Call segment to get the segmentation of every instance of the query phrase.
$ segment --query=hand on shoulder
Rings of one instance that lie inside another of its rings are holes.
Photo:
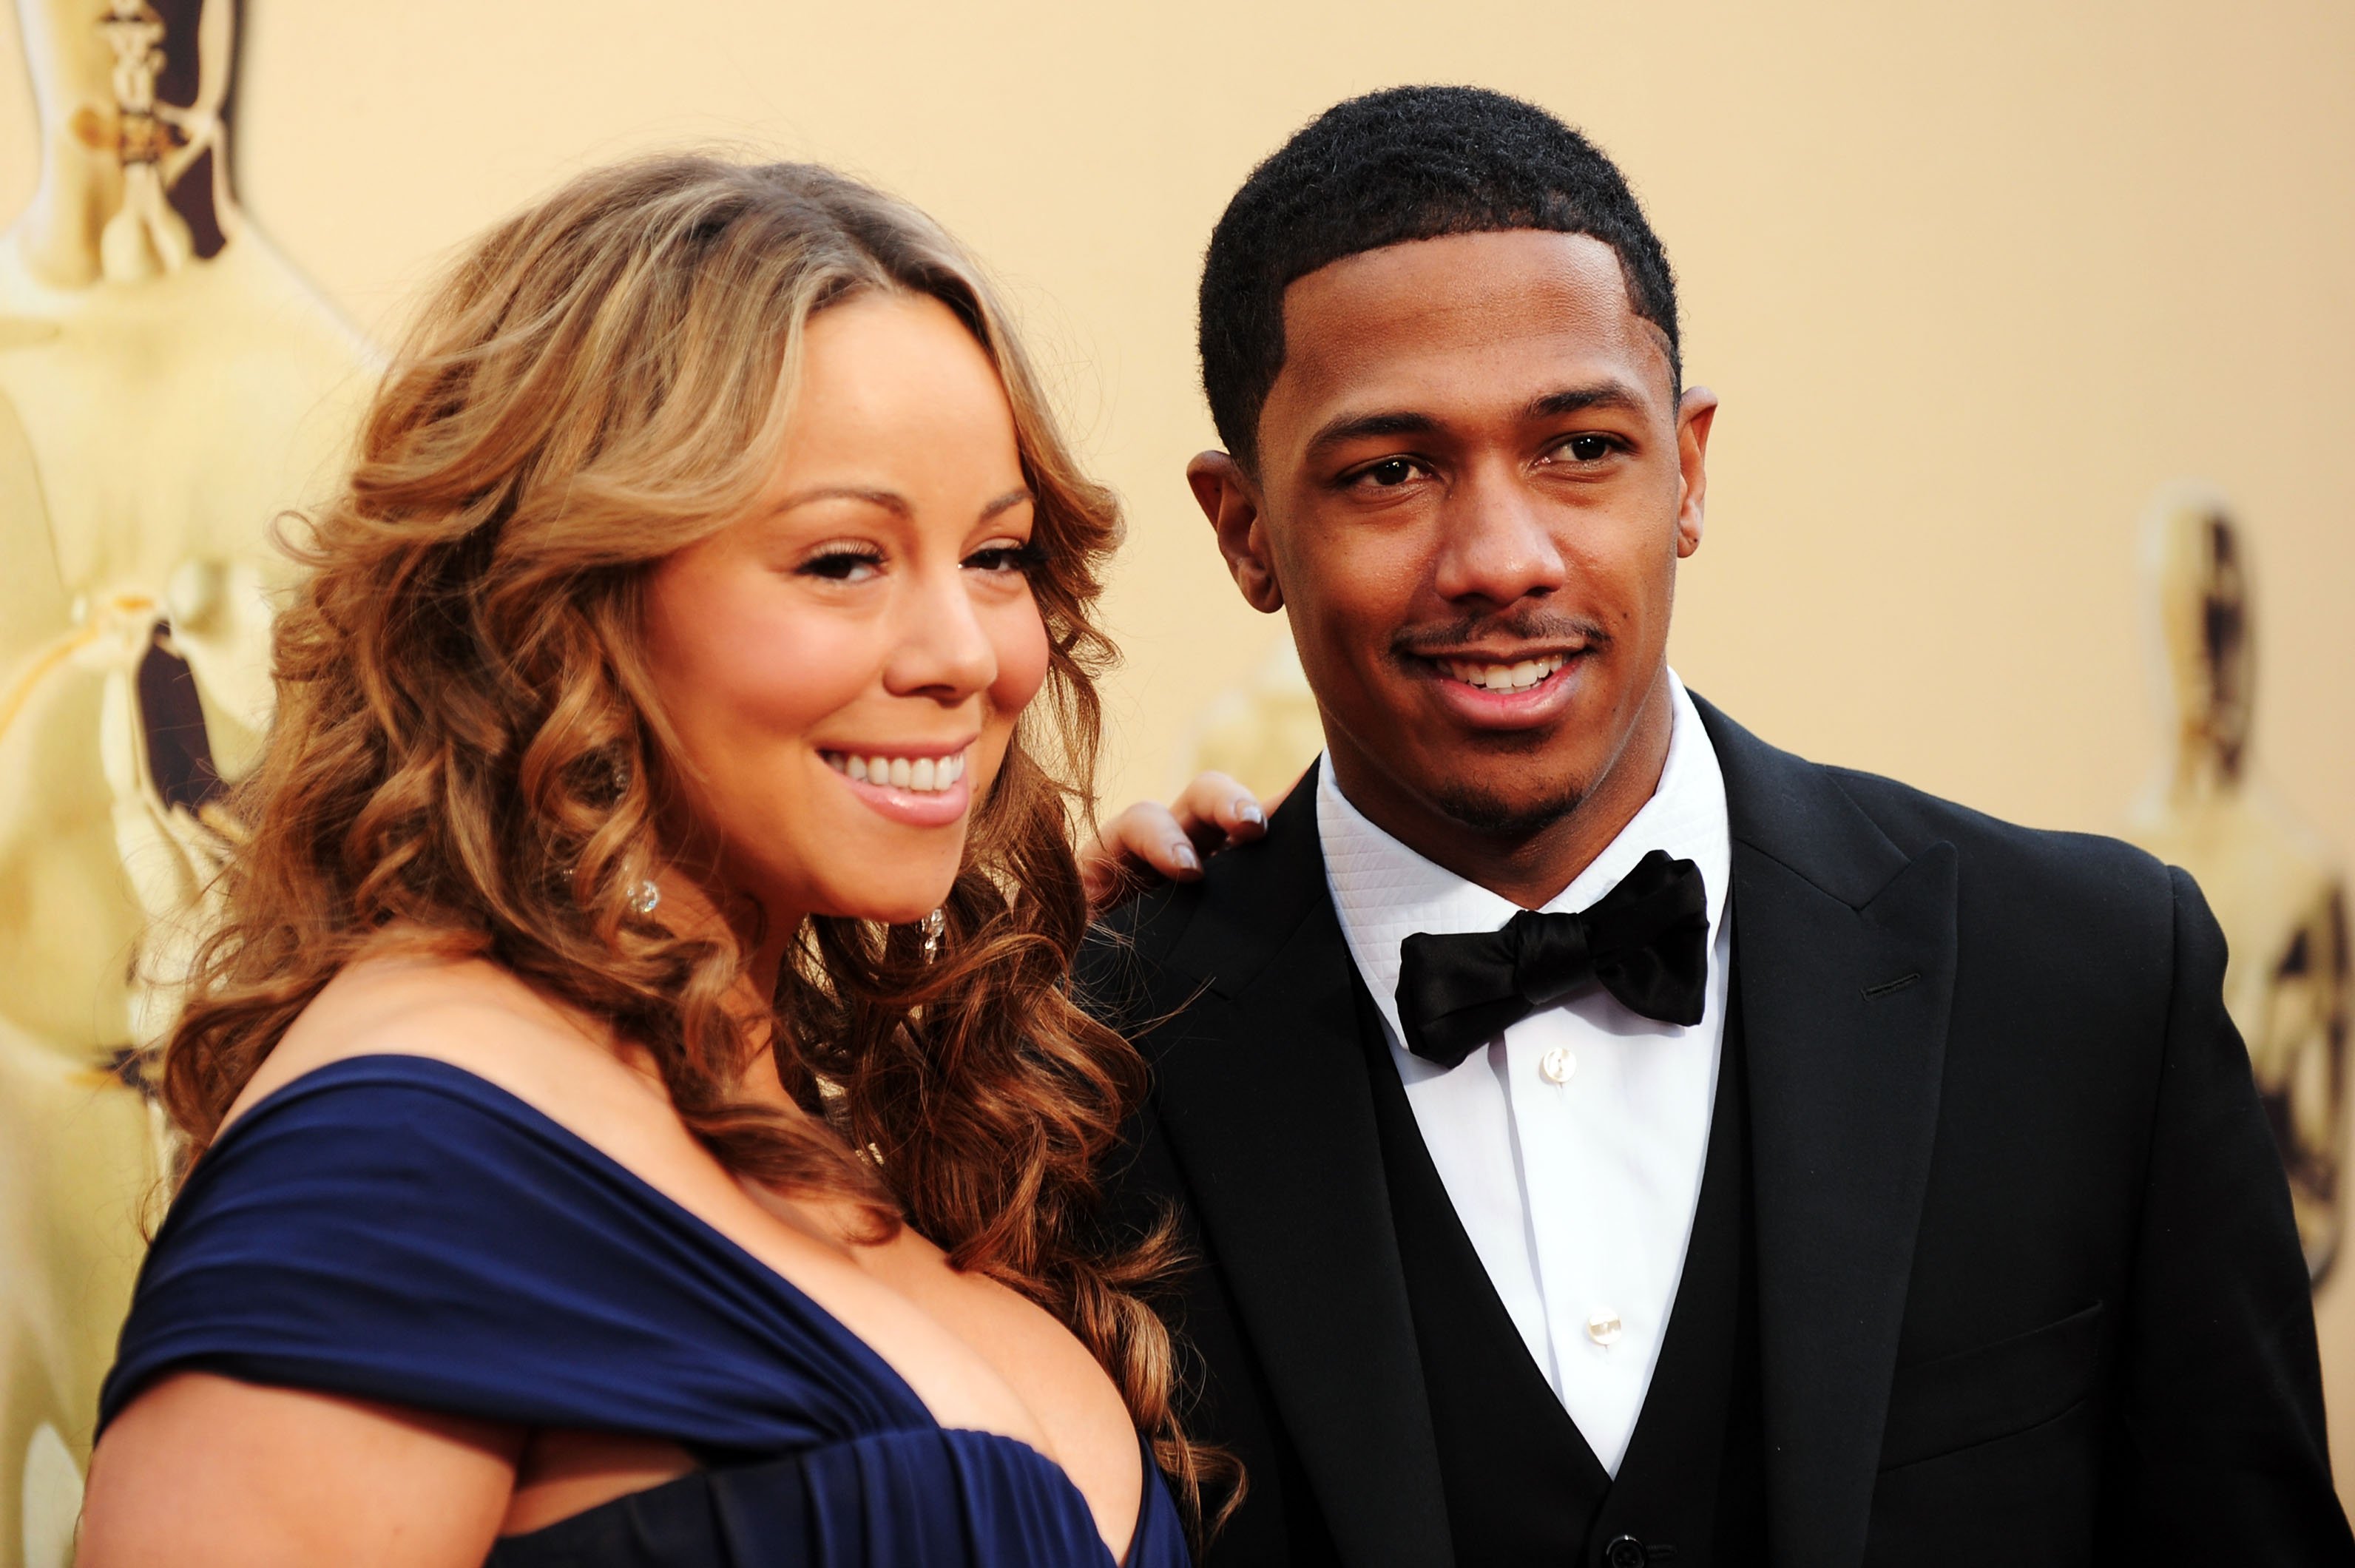
[[[1190,881],[1201,877],[1204,857],[1264,837],[1268,819],[1287,795],[1291,786],[1263,800],[1227,774],[1209,771],[1197,776],[1168,805],[1148,800],[1134,803],[1105,822],[1080,854],[1082,875],[1092,907],[1100,912],[1117,906],[1159,881]]]

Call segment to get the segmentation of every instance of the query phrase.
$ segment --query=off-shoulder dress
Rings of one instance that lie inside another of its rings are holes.
[[[1059,1466],[1018,1439],[942,1426],[881,1356],[774,1271],[645,1180],[523,1101],[453,1064],[423,1057],[354,1057],[312,1072],[253,1106],[207,1152],[155,1238],[101,1400],[101,1429],[157,1378],[189,1370],[529,1427],[603,1430],[676,1441],[701,1462],[687,1476],[495,1545],[490,1568],[1115,1568],[1082,1497]],[[1188,1552],[1171,1499],[1148,1461],[1140,1513],[1124,1568],[1186,1568]]]

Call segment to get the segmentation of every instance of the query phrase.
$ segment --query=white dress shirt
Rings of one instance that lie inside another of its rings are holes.
[[[1704,1018],[1692,1027],[1647,1020],[1593,987],[1521,1020],[1452,1070],[1411,1054],[1402,1042],[1396,999],[1402,939],[1414,933],[1465,933],[1499,929],[1519,906],[1425,859],[1372,824],[1344,797],[1327,764],[1318,771],[1317,821],[1331,891],[1350,953],[1380,1012],[1410,1106],[1452,1204],[1526,1346],[1599,1460],[1614,1477],[1636,1424],[1675,1298],[1703,1173],[1724,1022],[1731,944],[1727,904],[1731,839],[1722,773],[1695,707],[1672,672],[1673,731],[1657,789],[1617,837],[1545,910],[1579,912],[1603,897],[1652,848],[1696,862],[1704,880],[1711,933]]]

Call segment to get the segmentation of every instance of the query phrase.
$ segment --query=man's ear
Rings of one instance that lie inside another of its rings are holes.
[[[1225,451],[1207,451],[1197,455],[1188,464],[1187,477],[1193,494],[1214,531],[1220,549],[1244,599],[1263,613],[1272,613],[1283,608],[1284,600],[1268,549],[1257,488],[1237,461]]]
[[[1691,556],[1700,546],[1703,532],[1707,481],[1705,463],[1707,445],[1719,400],[1705,387],[1691,387],[1684,392],[1678,410],[1678,439],[1680,482],[1677,528],[1677,553],[1680,559]]]

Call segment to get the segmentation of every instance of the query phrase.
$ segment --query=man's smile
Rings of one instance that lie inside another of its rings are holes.
[[[1475,654],[1405,655],[1400,662],[1405,668],[1427,682],[1450,717],[1468,728],[1488,730],[1527,730],[1541,728],[1559,720],[1574,699],[1600,648],[1584,646],[1502,656]]]
[[[1510,661],[1443,657],[1433,660],[1449,677],[1488,691],[1518,691],[1536,687],[1568,663],[1569,654],[1554,653]]]

